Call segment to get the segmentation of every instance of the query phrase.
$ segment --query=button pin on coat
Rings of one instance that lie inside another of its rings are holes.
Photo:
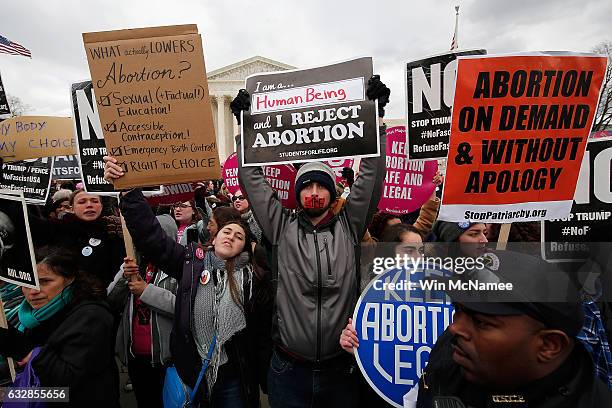
[[[200,277],[200,282],[202,285],[206,285],[210,280],[210,272],[207,270],[203,270]]]

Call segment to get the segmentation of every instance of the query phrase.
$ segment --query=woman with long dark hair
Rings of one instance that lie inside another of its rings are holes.
[[[121,193],[121,210],[137,250],[156,265],[178,281],[176,296],[174,325],[171,336],[171,351],[175,368],[183,383],[194,389],[207,358],[210,362],[203,375],[194,400],[201,406],[228,407],[259,407],[259,381],[257,371],[259,355],[256,342],[257,324],[255,316],[257,293],[259,289],[257,275],[253,273],[251,235],[248,225],[241,219],[233,219],[220,226],[210,248],[193,242],[185,248],[165,234],[139,189]],[[105,157],[105,178],[109,180],[118,178],[123,175],[114,158]]]
[[[13,358],[38,379],[37,385],[44,387],[69,387],[69,407],[118,407],[118,373],[113,351],[114,340],[113,319],[109,306],[105,302],[106,291],[97,280],[79,269],[78,258],[72,253],[63,248],[46,247],[37,252],[37,271],[39,279],[39,289],[23,288],[25,298],[18,312],[18,326],[0,330],[0,354]],[[18,379],[15,384],[28,385],[36,384],[21,384]]]

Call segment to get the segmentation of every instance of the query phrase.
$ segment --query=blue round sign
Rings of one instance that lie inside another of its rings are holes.
[[[359,340],[359,346],[355,351],[357,361],[364,376],[372,388],[388,403],[399,408],[403,407],[403,397],[416,385],[429,357],[430,352],[437,339],[452,321],[453,307],[443,291],[437,290],[426,283],[426,274],[422,269],[412,270],[399,268],[386,271],[371,281],[362,294],[357,303],[353,318],[353,324]],[[432,275],[432,269],[427,269],[427,278]],[[444,271],[438,271],[440,276]]]

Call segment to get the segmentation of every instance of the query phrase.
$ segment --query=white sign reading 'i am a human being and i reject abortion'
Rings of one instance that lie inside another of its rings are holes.
[[[377,119],[377,104],[366,97],[367,83],[373,72],[372,59],[367,57],[321,67],[254,75],[247,78],[245,87],[251,96],[251,110],[243,113],[241,134],[244,166],[254,166],[356,157],[371,157],[380,155]]]

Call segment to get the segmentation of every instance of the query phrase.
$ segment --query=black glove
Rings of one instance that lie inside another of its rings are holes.
[[[246,89],[240,89],[237,95],[234,99],[230,104],[230,108],[237,120],[238,125],[242,124],[241,123],[241,111],[249,111],[251,103],[250,100],[250,96]]]
[[[369,100],[373,100],[377,99],[378,103],[379,117],[384,117],[384,108],[389,101],[390,90],[385,84],[381,82],[379,75],[374,75],[369,79],[366,94]]]
[[[347,182],[349,186],[349,188],[351,188],[354,182],[354,173],[353,169],[348,167],[344,167],[342,170],[342,178],[346,179]]]

